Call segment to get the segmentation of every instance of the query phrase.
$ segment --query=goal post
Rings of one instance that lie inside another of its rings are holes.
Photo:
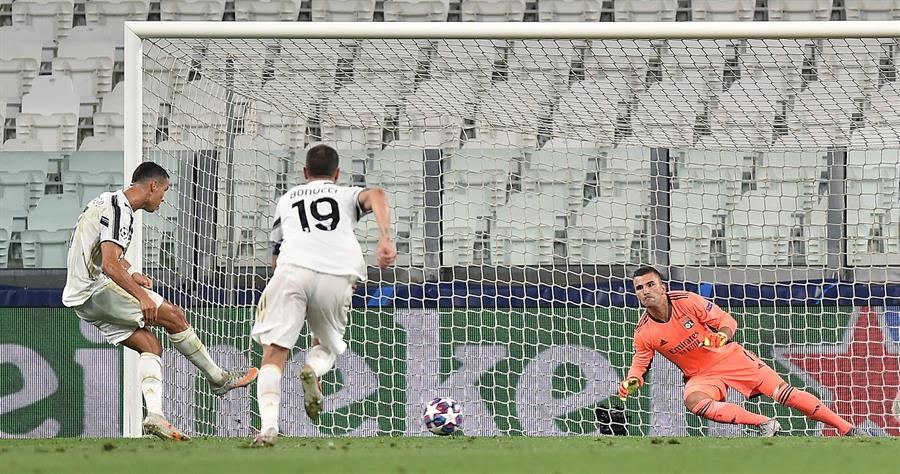
[[[676,287],[696,291],[731,311],[742,323],[737,337],[791,382],[815,392],[844,415],[864,423],[879,400],[847,401],[850,380],[827,378],[827,372],[870,370],[854,344],[880,350],[881,361],[897,356],[891,287],[900,281],[900,105],[897,64],[900,59],[900,22],[475,23],[125,22],[125,177],[144,160],[156,160],[172,174],[172,187],[159,213],[136,216],[129,261],[151,274],[165,296],[182,307],[217,361],[230,366],[260,360],[249,338],[254,303],[269,273],[268,230],[276,196],[302,179],[303,149],[318,142],[334,145],[341,155],[341,184],[383,186],[390,195],[399,264],[385,273],[370,265],[368,283],[356,293],[347,336],[350,348],[325,380],[326,412],[318,424],[305,420],[296,375],[306,346],[303,336],[285,371],[282,429],[288,435],[420,435],[423,403],[439,395],[462,402],[465,434],[605,434],[620,429],[594,419],[597,410],[618,416],[614,387],[630,363],[631,337],[639,312],[626,278],[638,265],[657,265]],[[258,419],[252,390],[216,400],[187,363],[166,349],[164,407],[189,434],[243,436]],[[629,434],[728,436],[742,431],[707,424],[683,410],[678,369],[656,360],[648,387],[626,406]],[[140,436],[141,408],[135,355],[124,352],[123,435]],[[748,408],[779,416],[792,434],[828,434],[822,427],[770,402],[750,401]],[[885,370],[867,396],[896,394],[900,380]],[[375,248],[374,224],[362,222],[357,233],[365,249]],[[894,434],[894,426],[867,424],[877,432]]]

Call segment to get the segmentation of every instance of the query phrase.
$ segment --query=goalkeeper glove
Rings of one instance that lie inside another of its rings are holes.
[[[704,338],[701,346],[708,347],[715,347],[717,348],[722,347],[728,342],[729,338],[724,332],[719,331],[715,333],[711,334]]]
[[[624,402],[626,398],[630,395],[635,393],[640,387],[641,383],[637,378],[632,377],[623,380],[618,389],[618,393],[620,400]]]

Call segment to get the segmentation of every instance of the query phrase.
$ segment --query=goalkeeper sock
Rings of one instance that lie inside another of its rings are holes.
[[[260,431],[263,432],[271,428],[278,430],[278,422],[280,406],[281,392],[282,369],[272,364],[268,364],[261,367],[256,381],[257,393],[257,397],[261,422],[261,426]]]
[[[162,367],[161,358],[156,354],[144,352],[140,354],[137,367],[140,380],[140,385],[148,415],[153,414],[162,416],[162,385],[161,381],[162,375]]]
[[[757,426],[767,421],[768,417],[750,412],[735,404],[715,401],[710,399],[706,399],[696,404],[692,409],[692,413],[710,420],[722,423],[750,425]]]
[[[334,367],[333,366],[336,360],[336,354],[327,348],[324,347],[320,344],[310,349],[305,359],[305,364],[311,367],[314,371],[317,377],[321,377]]]
[[[170,339],[174,347],[202,372],[209,381],[215,384],[220,384],[223,382],[225,375],[224,371],[212,360],[206,348],[200,340],[192,328],[189,328],[182,332],[170,335]]]
[[[776,391],[773,397],[777,402],[794,409],[798,410],[811,419],[825,423],[837,429],[840,434],[847,434],[854,426],[848,422],[824,405],[822,401],[816,397],[808,393],[790,386],[785,385]]]

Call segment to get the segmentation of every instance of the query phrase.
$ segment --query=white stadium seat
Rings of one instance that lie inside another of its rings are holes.
[[[67,75],[72,79],[75,92],[83,102],[95,102],[100,95],[111,91],[113,66],[115,59],[115,47],[105,30],[87,26],[73,28],[68,36],[60,40],[57,56],[53,61],[53,72],[57,75]]]
[[[449,11],[449,0],[385,0],[383,4],[384,21],[434,21],[441,22],[446,21]]]
[[[98,136],[116,137],[120,139],[124,138],[124,81],[116,85],[111,92],[104,95],[101,99],[101,106],[100,111],[94,113],[94,134]],[[153,113],[153,120],[149,123],[143,123],[144,127],[152,126],[154,130],[156,125],[155,121],[156,115]],[[144,104],[146,109],[150,104]]]
[[[222,21],[225,9],[225,0],[160,0],[160,19],[164,21]]]
[[[29,209],[34,207],[43,193],[50,158],[59,159],[58,153],[44,152],[39,149],[34,149],[35,145],[21,139],[7,141],[0,150],[0,183],[3,191],[0,195],[0,207],[4,214],[12,212],[21,217]]]
[[[311,17],[312,21],[338,21],[343,22],[366,21],[373,21],[375,5],[375,0],[311,0]]]
[[[900,0],[844,0],[844,8],[847,20],[855,21],[862,20],[896,20],[900,19]]]
[[[465,22],[479,21],[480,22],[493,22],[522,21],[524,17],[525,7],[525,0],[467,0],[461,3],[461,20]]]
[[[84,145],[80,150],[67,157],[68,169],[63,176],[64,191],[83,207],[89,202],[103,192],[112,191],[123,187],[123,145],[119,143],[105,143],[101,140],[90,140],[86,150]],[[118,150],[98,150],[90,148],[114,147],[117,145]]]
[[[27,92],[33,80],[38,74],[40,68],[42,51],[39,31],[27,26],[0,27],[0,95],[6,97],[10,103],[19,103],[23,94]]]
[[[554,243],[557,231],[565,230],[568,204],[564,199],[559,197],[532,195],[528,193],[516,193],[511,195],[507,203],[496,210],[496,225],[491,234],[491,253],[492,263],[503,265],[530,265],[554,263]]]
[[[447,170],[443,176],[443,202],[450,204],[456,203],[463,205],[479,206],[488,209],[494,208],[504,203],[506,199],[506,190],[509,177],[509,171],[500,169],[485,169],[475,173],[465,170]],[[454,222],[448,225],[459,227],[461,222]],[[478,216],[472,215],[473,219]]]
[[[107,34],[114,42],[114,46],[124,46],[124,21],[142,21],[147,19],[149,11],[150,0],[91,0],[84,3],[86,25],[106,30]]]
[[[13,21],[14,25],[29,25],[38,31],[43,45],[50,45],[59,38],[67,35],[73,24],[74,0],[16,0],[12,5]]]
[[[755,4],[756,0],[692,0],[691,4],[692,16],[692,21],[753,21],[754,17]]]
[[[29,93],[22,98],[22,112],[17,116],[16,129],[17,136],[25,138],[35,138],[41,140],[45,150],[53,150],[74,151],[76,144],[76,130],[79,114],[80,101],[74,91],[71,79],[65,76],[55,75],[51,76],[39,76],[33,82]]]
[[[831,16],[832,0],[768,0],[768,21],[809,21],[813,20],[824,21],[830,20]]]
[[[28,229],[21,233],[23,266],[27,268],[64,268],[66,264],[68,242],[82,208],[79,202],[65,194],[42,196],[38,204],[28,215]]]
[[[234,0],[235,21],[297,21],[299,14],[301,4],[301,0]]]
[[[632,22],[639,21],[643,22],[664,21],[675,21],[678,0],[617,0],[614,5],[615,7],[615,22]]]
[[[538,3],[538,19],[542,22],[550,21],[565,22],[594,22],[599,21],[603,4],[602,0],[543,0]]]
[[[169,132],[176,140],[194,150],[213,149],[224,145],[225,131],[226,92],[224,88],[206,79],[202,79],[188,82],[180,93],[176,95],[172,106]]]

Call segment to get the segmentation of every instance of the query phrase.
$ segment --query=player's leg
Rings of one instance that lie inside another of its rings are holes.
[[[701,376],[690,378],[685,387],[684,403],[687,409],[698,416],[720,423],[749,425],[757,427],[770,421],[768,417],[750,412],[738,405],[724,401],[727,388],[723,380],[715,376]]]
[[[807,392],[793,387],[788,384],[772,370],[773,375],[759,389],[760,393],[771,394],[771,398],[781,404],[799,411],[812,420],[822,422],[834,428],[842,435],[853,434],[854,426],[830,409],[817,397]]]
[[[289,353],[289,349],[273,344],[263,346],[263,355],[260,372],[257,381],[257,398],[261,422],[260,430],[252,444],[256,446],[273,446],[279,432],[278,425],[281,396],[281,384],[283,372]]]
[[[147,413],[143,423],[144,432],[166,440],[185,441],[190,440],[190,438],[165,419],[162,409],[162,364],[161,360],[162,348],[160,342],[152,332],[145,328],[138,328],[127,339],[123,340],[121,344],[139,353],[138,368],[138,375]]]
[[[164,419],[162,412],[162,368],[161,359],[162,349],[158,340],[152,332],[143,327],[143,316],[136,299],[113,283],[99,290],[85,303],[75,308],[76,315],[99,328],[109,343],[114,345],[121,344],[139,353],[138,374],[147,414],[144,423],[144,431],[164,439],[181,440],[189,440],[187,436]]]
[[[249,385],[257,376],[258,370],[253,367],[237,371],[226,372],[213,361],[207,349],[187,321],[183,310],[167,301],[162,301],[158,309],[158,315],[157,324],[165,329],[169,336],[174,348],[187,358],[192,364],[196,366],[209,382],[212,390],[217,395],[223,395],[231,390]]]
[[[280,267],[267,285],[260,299],[257,309],[255,322],[251,332],[251,338],[257,343],[263,346],[263,356],[257,384],[257,398],[261,420],[260,430],[251,446],[272,446],[277,438],[281,395],[281,384],[283,372],[289,353],[289,349],[294,346],[304,324],[306,312],[306,295],[305,286],[309,280],[306,270],[289,267]]]
[[[319,381],[322,376],[332,369],[338,355],[346,351],[346,344],[343,340],[352,292],[352,286],[355,281],[352,277],[319,274],[314,292],[310,299],[307,318],[310,330],[314,337],[312,346],[307,354],[301,374],[301,380],[304,390],[304,406],[311,419],[317,419],[322,410],[324,399]]]

